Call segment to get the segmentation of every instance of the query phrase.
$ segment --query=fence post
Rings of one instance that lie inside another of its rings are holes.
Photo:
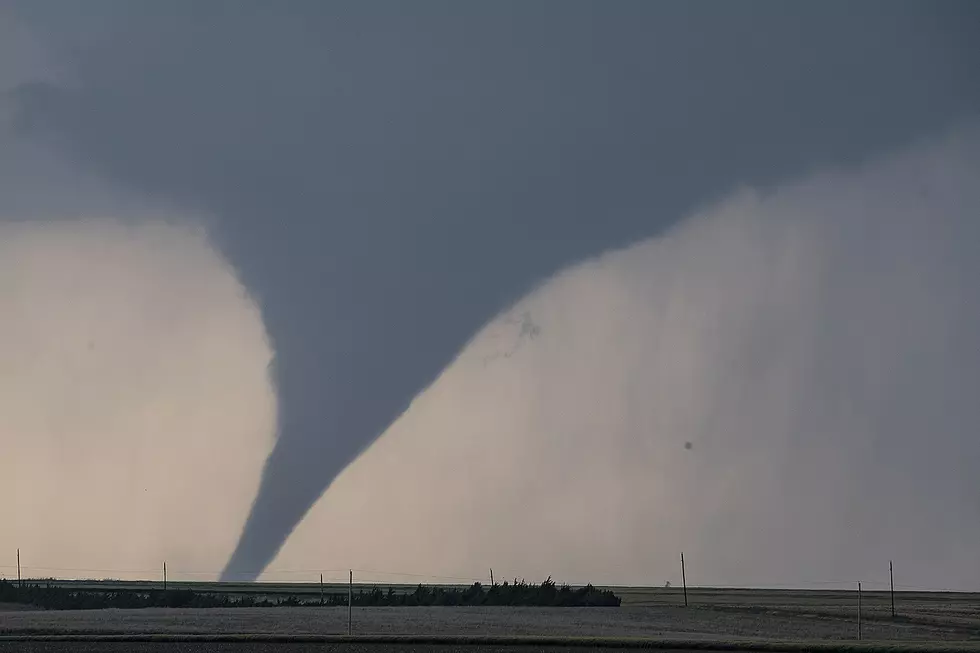
[[[688,607],[688,596],[686,582],[686,574],[685,561],[683,552],[681,552],[680,557],[681,557],[682,575],[683,593],[684,599],[684,603],[685,607]]]
[[[858,582],[858,639],[862,640],[863,636],[862,629],[862,586],[861,582]]]
[[[348,611],[348,636],[352,636],[352,570],[350,570],[349,573]]]
[[[894,620],[896,615],[895,606],[894,583],[893,567],[893,563],[890,559],[889,563],[890,577],[890,588],[891,610],[891,615]]]

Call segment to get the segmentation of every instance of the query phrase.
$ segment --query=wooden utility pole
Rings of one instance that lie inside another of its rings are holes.
[[[896,614],[895,605],[894,582],[893,567],[893,563],[890,559],[889,563],[890,577],[890,588],[891,610],[891,615],[894,620]]]
[[[349,575],[348,609],[348,636],[352,635],[352,570],[350,570]]]
[[[163,563],[163,591],[166,592],[167,590],[167,564],[165,560]]]
[[[23,583],[22,585],[21,567],[20,554],[20,550],[18,547],[17,552],[17,570],[18,588],[22,590]]]
[[[683,552],[681,552],[682,579],[683,588],[684,602],[685,607],[688,607],[688,598],[686,582],[686,574],[685,561]]]
[[[495,584],[494,581],[493,571],[491,567],[490,569],[490,573],[491,587],[494,587]]]
[[[320,577],[320,605],[323,606],[324,604],[324,596],[323,579],[323,575],[321,572]]]
[[[862,630],[862,586],[861,582],[858,582],[858,639],[861,640],[863,635]]]

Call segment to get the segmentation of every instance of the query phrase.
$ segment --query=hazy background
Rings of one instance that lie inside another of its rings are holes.
[[[632,445],[663,441],[692,460],[708,456],[703,433],[731,432],[758,444],[719,459],[715,476],[745,491],[735,509],[686,518],[704,542],[730,539],[729,557],[701,569],[704,583],[738,567],[757,544],[747,525],[802,520],[807,508],[752,512],[789,493],[801,473],[777,479],[743,466],[782,446],[793,461],[824,451],[820,477],[853,478],[853,465],[894,469],[895,491],[916,499],[896,520],[939,529],[922,504],[954,505],[955,486],[968,493],[970,475],[918,450],[937,437],[959,438],[977,425],[962,396],[977,368],[967,353],[918,343],[961,342],[974,327],[976,301],[962,295],[976,238],[967,219],[952,220],[969,200],[931,189],[889,207],[881,197],[904,197],[915,189],[901,174],[892,193],[855,186],[851,194],[825,188],[816,199],[791,193],[792,211],[772,208],[788,183],[824,169],[865,180],[858,167],[934,138],[964,149],[964,136],[945,136],[980,113],[977,40],[980,12],[972,2],[847,3],[521,2],[168,2],[9,0],[0,3],[2,221],[21,230],[3,264],[49,269],[104,291],[87,305],[95,323],[125,325],[133,342],[159,342],[173,368],[139,401],[107,389],[88,400],[97,415],[127,414],[134,443],[148,432],[161,457],[179,456],[181,438],[205,431],[214,450],[193,462],[214,472],[186,474],[242,527],[237,546],[223,528],[199,563],[230,578],[255,578],[340,471],[390,426],[489,321],[549,276],[599,254],[664,234],[649,250],[650,267],[610,258],[604,270],[563,282],[558,318],[518,311],[494,331],[486,371],[450,372],[418,405],[442,406],[404,416],[425,436],[493,447],[515,469],[502,431],[572,467],[587,438],[575,425],[594,424],[596,485],[636,510],[654,503],[627,479],[661,477],[671,505],[702,494],[687,491]],[[565,521],[601,539],[589,490],[557,492],[567,475],[544,462],[489,496],[496,530],[515,534],[535,496]],[[75,322],[76,295],[37,286],[46,276],[15,271],[6,277],[20,296],[50,297],[51,314],[26,331],[59,343]],[[884,498],[836,481],[820,492],[798,492],[826,512],[827,538],[847,542],[849,508]],[[762,194],[761,208],[714,222],[726,227],[676,227],[690,215],[745,185]],[[143,513],[149,523],[179,521],[174,541],[194,541],[205,506],[174,493]],[[317,518],[317,567],[350,566],[341,544],[353,520]],[[595,323],[596,339],[561,336],[612,295],[641,313],[625,322]],[[415,464],[465,465],[471,454],[403,435],[383,441],[412,443]],[[181,398],[210,408],[196,427],[161,426],[155,408]],[[451,564],[461,571],[504,558],[514,540],[497,535]],[[583,574],[604,559],[574,539],[556,574]],[[44,344],[52,357],[46,386],[77,387],[71,355]],[[143,349],[119,356],[117,383],[137,389],[148,368]],[[526,341],[560,347],[562,362],[515,368]],[[242,369],[211,363],[213,333],[225,334]],[[79,437],[95,452],[105,429],[73,429],[61,422],[45,437]],[[503,401],[480,383],[550,388]],[[133,294],[148,298],[143,319],[117,317]],[[156,329],[158,313],[202,325],[184,330]],[[478,485],[470,483],[439,495],[463,507]],[[33,419],[58,422],[62,403],[52,398]],[[374,476],[383,493],[411,496],[399,481]],[[20,386],[35,373],[29,364],[2,372]],[[684,533],[664,513],[641,526]],[[830,544],[812,566],[841,567]],[[466,413],[435,399],[452,387]],[[406,571],[435,573],[420,552]],[[12,426],[2,436],[22,443],[30,430]],[[188,515],[173,521],[163,507],[171,500]],[[41,523],[58,523],[60,508],[47,507]],[[526,481],[532,498],[505,499]],[[887,297],[920,298],[927,312]],[[857,432],[877,443],[854,453]],[[930,435],[910,446],[898,435],[914,432]],[[616,546],[649,549],[639,535]],[[419,518],[442,509],[420,500]],[[845,316],[865,312],[868,330]],[[482,412],[515,424],[470,418]],[[259,483],[253,461],[267,456]],[[116,539],[132,524],[114,520]],[[790,571],[774,562],[766,578]],[[677,365],[663,352],[688,352]]]
[[[208,570],[212,578],[233,546],[253,495],[275,424],[275,399],[267,368],[272,354],[257,310],[233,275],[197,230],[153,223],[132,225],[110,218],[46,224],[0,223],[0,370],[3,463],[0,475],[2,575],[15,578],[15,548],[21,548],[25,573],[31,576],[158,578],[164,559],[174,571]]]

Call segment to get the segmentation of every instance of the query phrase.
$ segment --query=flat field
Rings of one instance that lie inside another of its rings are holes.
[[[683,592],[677,588],[613,588],[624,600],[621,608],[441,607],[355,607],[351,615],[354,635],[523,636],[573,636],[742,641],[783,640],[856,640],[858,636],[857,592],[797,590],[688,589],[689,607],[683,607]],[[303,607],[65,611],[2,610],[0,606],[0,634],[226,634],[339,635],[347,632],[347,607]],[[865,592],[862,597],[861,635],[865,640],[900,642],[977,641],[980,649],[980,595],[960,593],[896,593],[897,617],[891,615],[888,592]],[[192,583],[193,589],[269,596],[318,594],[319,585],[225,585]],[[132,587],[132,583],[88,582],[86,588]],[[325,591],[346,591],[346,586],[333,585]]]
[[[0,641],[0,653],[337,653],[568,653],[569,648],[562,646],[519,645],[486,643],[478,644],[435,644],[363,643],[235,642],[116,642],[94,641],[57,642],[39,641],[8,642]],[[575,647],[593,653],[610,653],[623,650],[617,646],[599,646],[585,648]],[[681,653],[690,649],[659,648],[660,653]]]

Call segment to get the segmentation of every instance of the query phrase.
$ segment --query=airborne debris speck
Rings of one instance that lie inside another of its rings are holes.
[[[526,340],[532,340],[541,334],[541,327],[534,322],[529,311],[525,311],[519,321],[510,316],[502,323],[508,325],[519,324],[520,328],[516,337],[516,341],[508,350],[501,352],[497,352],[484,358],[484,367],[490,362],[500,358],[509,358],[515,354],[524,344]]]

